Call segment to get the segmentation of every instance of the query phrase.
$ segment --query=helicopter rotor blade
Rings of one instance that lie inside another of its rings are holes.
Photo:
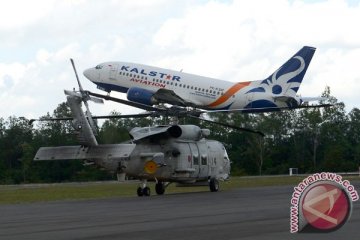
[[[136,118],[142,118],[152,116],[157,116],[157,113],[150,112],[150,113],[131,114],[123,115],[108,115],[92,116],[93,119],[117,119]],[[49,118],[31,119],[29,121],[29,125],[36,121],[40,122],[49,121],[69,121],[75,119],[72,117],[62,117],[60,118]]]
[[[71,57],[70,60],[70,61],[72,65],[73,69],[75,73],[75,74],[78,84],[80,92],[83,92],[83,89],[77,73],[76,67],[75,66],[74,61]]]
[[[205,119],[198,117],[190,115],[187,116],[196,119],[198,119],[202,121],[211,123],[230,128],[237,130],[253,133],[260,135],[262,137],[266,136],[265,135],[265,134],[260,131],[256,130],[254,130],[247,128],[240,127],[233,125],[228,124],[214,121]]]
[[[147,105],[135,102],[125,100],[109,96],[91,92],[90,91],[86,91],[86,92],[88,95],[107,100],[116,102],[130,106],[148,111],[156,111],[158,112],[167,111],[165,110]]]

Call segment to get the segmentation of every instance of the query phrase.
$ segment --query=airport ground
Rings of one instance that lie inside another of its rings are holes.
[[[360,223],[360,201],[354,202],[352,215],[349,221],[339,230],[331,233],[323,234],[290,234],[289,229],[289,215],[290,199],[294,185],[238,188],[227,189],[214,193],[203,190],[196,192],[169,193],[162,196],[140,197],[111,197],[103,199],[77,200],[70,200],[0,205],[0,239],[34,239],[38,240],[47,239],[55,240],[62,239],[201,239],[322,239],[358,239],[358,235]],[[360,188],[360,180],[353,179],[351,182],[358,191]]]

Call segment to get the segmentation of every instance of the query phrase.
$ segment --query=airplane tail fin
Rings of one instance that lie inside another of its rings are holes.
[[[282,96],[295,97],[298,90],[316,49],[313,47],[305,46],[300,50],[265,80],[261,81],[261,85],[265,84],[271,87],[272,93],[276,96]]]

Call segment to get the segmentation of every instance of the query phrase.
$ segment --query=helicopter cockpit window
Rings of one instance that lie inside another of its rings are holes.
[[[201,164],[203,165],[207,165],[207,156],[201,156]]]
[[[94,68],[97,69],[102,69],[104,67],[102,65],[98,65]]]

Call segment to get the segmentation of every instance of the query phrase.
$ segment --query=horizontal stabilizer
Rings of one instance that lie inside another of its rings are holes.
[[[301,98],[302,102],[306,103],[316,101],[325,101],[329,99],[325,97],[301,97],[300,100]]]
[[[41,147],[36,154],[34,158],[35,161],[48,160],[72,160],[77,159],[81,160],[90,159],[123,159],[128,157],[134,149],[136,145],[134,144],[107,144],[101,145],[88,147],[84,147],[79,145],[75,146],[46,147]]]

